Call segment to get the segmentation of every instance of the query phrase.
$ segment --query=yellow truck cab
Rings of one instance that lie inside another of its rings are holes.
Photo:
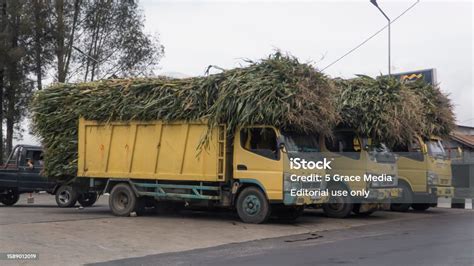
[[[329,202],[323,205],[323,210],[329,217],[342,218],[349,216],[352,212],[362,215],[369,215],[373,212],[380,209],[389,209],[391,198],[399,196],[400,190],[396,188],[397,184],[397,170],[396,159],[393,153],[388,150],[384,144],[380,144],[372,143],[371,139],[361,137],[352,130],[349,129],[335,130],[333,137],[321,138],[323,155],[332,160],[332,170],[325,170],[334,178],[331,182],[327,184],[328,190],[341,190],[353,191],[356,195],[344,197],[329,195]],[[381,175],[391,176],[382,181],[365,179],[365,176],[383,176]],[[342,182],[334,182],[339,180],[341,176],[348,178],[342,178]],[[369,194],[356,194],[364,191]]]
[[[400,144],[394,147],[394,151],[398,154],[399,186],[403,191],[402,196],[390,206],[393,211],[406,211],[411,207],[416,210],[424,210],[436,206],[438,197],[453,197],[454,191],[452,186],[451,163],[446,154],[442,144],[442,140],[437,137],[432,137],[428,139],[424,139],[420,137],[415,137],[409,145]]]
[[[229,134],[224,124],[214,128],[209,133],[207,122],[173,122],[151,121],[114,122],[102,123],[80,119],[78,149],[78,180],[86,184],[88,191],[95,190],[101,193],[110,193],[109,204],[111,211],[117,216],[127,216],[157,202],[178,201],[190,205],[208,205],[235,208],[242,221],[249,223],[262,223],[268,219],[273,210],[279,216],[296,218],[306,205],[322,199],[321,197],[299,196],[290,196],[291,189],[301,189],[304,184],[287,180],[291,173],[287,171],[288,158],[294,151],[308,149],[319,149],[318,140],[311,136],[282,131],[272,126],[255,126],[240,128]],[[313,190],[323,190],[324,182],[312,182],[307,185]],[[203,138],[206,134],[210,134],[207,142],[203,143]],[[319,170],[322,175],[325,170]]]

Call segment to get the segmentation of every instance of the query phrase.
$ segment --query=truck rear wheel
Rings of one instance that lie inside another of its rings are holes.
[[[393,211],[404,212],[408,211],[413,201],[413,194],[411,188],[405,183],[400,183],[398,187],[402,189],[402,197],[395,199],[389,208]]]
[[[98,198],[98,194],[95,192],[82,193],[78,200],[81,206],[85,207],[89,207],[93,205],[97,200]]]
[[[248,187],[243,189],[243,190],[238,196],[236,209],[241,220],[246,223],[252,223],[256,224],[263,223],[268,219],[271,213],[270,205],[263,192],[255,187]]]
[[[5,205],[7,206],[11,206],[18,202],[20,196],[18,192],[14,190],[10,189],[11,190],[8,190],[7,194],[3,195],[0,196],[0,202]]]
[[[346,196],[330,196],[328,203],[323,204],[323,208],[324,212],[328,217],[335,218],[344,218],[349,217],[353,209],[353,203],[352,205],[351,195]],[[329,187],[329,191],[348,191],[345,187],[339,184],[333,184]]]
[[[121,183],[114,186],[110,194],[109,201],[109,206],[113,214],[117,216],[128,216],[137,209],[138,205],[138,200],[134,193],[132,189],[127,183]]]
[[[57,205],[62,208],[73,207],[74,207],[76,203],[78,198],[78,194],[77,193],[71,186],[67,185],[62,185],[56,192],[55,197]]]

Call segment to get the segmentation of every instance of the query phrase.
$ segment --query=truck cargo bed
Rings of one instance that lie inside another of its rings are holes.
[[[207,131],[207,124],[203,123],[180,122],[166,123],[159,121],[148,121],[114,122],[102,123],[80,119],[79,125],[78,160],[78,176],[96,178],[119,178],[142,179],[203,181],[224,181],[225,145],[225,129],[223,125],[213,129],[211,138],[207,146],[198,151],[199,144]]]

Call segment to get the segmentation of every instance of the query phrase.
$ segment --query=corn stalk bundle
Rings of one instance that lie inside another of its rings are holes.
[[[335,80],[338,88],[338,95],[337,99],[339,111],[341,117],[340,126],[352,128],[356,130],[359,134],[379,140],[388,143],[393,143],[403,141],[410,139],[417,134],[419,127],[425,124],[423,114],[420,109],[421,103],[420,99],[413,90],[408,89],[401,81],[387,77],[380,77],[376,79],[366,76],[361,75],[356,78],[349,80]]]
[[[448,97],[448,96],[442,93],[437,85],[428,84],[421,80],[415,82],[405,84],[411,90],[419,97],[422,104],[422,110],[424,117],[424,126],[420,127],[420,130],[419,134],[423,137],[435,136],[442,137],[447,137],[454,128],[455,124],[455,120],[453,110],[453,106]]]
[[[80,117],[103,122],[140,120],[185,121],[198,120],[207,121],[209,128],[208,133],[203,139],[202,144],[206,143],[210,130],[220,123],[226,123],[230,133],[238,126],[263,124],[307,132],[329,133],[338,117],[333,99],[335,91],[332,81],[307,64],[299,63],[297,59],[278,52],[259,62],[248,61],[249,67],[232,69],[213,75],[183,79],[161,78],[118,79],[76,84],[55,84],[35,94],[32,104],[33,122],[33,130],[40,138],[45,149],[45,175],[62,179],[76,175],[78,121]]]

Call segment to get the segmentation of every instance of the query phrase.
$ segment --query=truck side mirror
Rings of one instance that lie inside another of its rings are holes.
[[[423,154],[427,154],[428,153],[428,149],[426,144],[424,142],[422,146],[421,145],[422,152]]]
[[[287,153],[285,146],[286,145],[282,142],[280,142],[279,145],[279,151],[280,149],[283,153]]]
[[[400,157],[400,155],[398,154],[394,154],[395,160],[398,161]]]
[[[359,137],[354,137],[353,140],[353,149],[358,152],[359,150],[360,152],[361,146],[360,142],[358,138]]]

